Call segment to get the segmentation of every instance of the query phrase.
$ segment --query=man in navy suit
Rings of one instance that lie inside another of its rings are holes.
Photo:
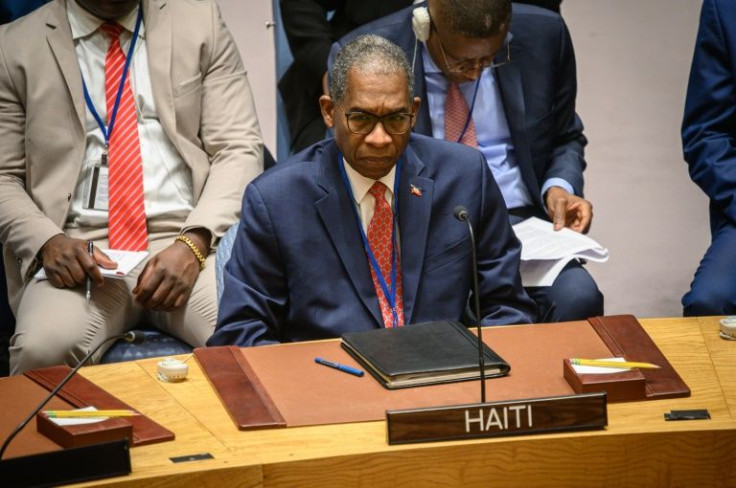
[[[485,156],[507,204],[513,224],[532,216],[553,221],[556,229],[567,228],[586,233],[592,221],[592,206],[583,196],[584,147],[587,143],[580,120],[575,113],[576,71],[573,47],[565,24],[558,14],[534,6],[511,4],[510,0],[430,0],[357,28],[333,46],[333,54],[343,44],[358,35],[370,33],[385,37],[401,47],[409,59],[414,59],[415,92],[424,101],[417,116],[414,132],[478,147]],[[577,320],[603,314],[603,297],[592,278],[579,262],[575,261],[567,266],[550,287],[526,288],[540,307],[540,321]],[[453,90],[465,105],[458,132],[449,131],[448,107]]]
[[[690,75],[682,131],[684,156],[689,166],[690,176],[710,198],[710,218],[712,242],[697,270],[689,292],[683,298],[684,316],[736,315],[736,221],[736,0],[705,0],[702,7],[699,30]]]
[[[460,320],[472,289],[472,252],[467,225],[455,217],[454,210],[461,205],[467,209],[478,240],[478,271],[482,325],[529,323],[537,310],[522,288],[519,273],[520,245],[511,228],[503,198],[480,151],[410,133],[421,100],[412,97],[413,74],[401,49],[378,36],[364,36],[343,47],[332,70],[330,93],[319,100],[326,125],[334,129],[335,138],[317,143],[252,182],[245,191],[241,225],[224,277],[224,288],[217,328],[207,345],[251,345],[338,337],[345,332],[445,319]]]

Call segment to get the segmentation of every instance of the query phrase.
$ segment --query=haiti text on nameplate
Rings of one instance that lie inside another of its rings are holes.
[[[585,394],[450,406],[404,410],[387,411],[388,444],[396,444],[532,434],[538,433],[596,429],[603,428],[607,425],[607,402],[605,393],[590,393]]]

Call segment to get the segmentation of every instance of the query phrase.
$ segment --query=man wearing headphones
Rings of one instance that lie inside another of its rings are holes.
[[[584,147],[587,143],[580,120],[575,113],[576,75],[574,52],[567,28],[560,16],[547,10],[527,5],[511,4],[510,0],[429,0],[363,26],[347,35],[333,46],[333,53],[352,38],[365,33],[377,34],[398,44],[413,62],[416,83],[415,94],[423,100],[414,128],[416,132],[477,147],[484,155],[501,190],[513,224],[533,216],[553,221],[556,230],[566,227],[578,232],[588,232],[592,218],[592,206],[583,196]],[[579,262],[574,261],[566,266],[551,286],[527,288],[528,292],[540,307],[539,322],[577,320],[603,314],[603,297],[592,278]]]

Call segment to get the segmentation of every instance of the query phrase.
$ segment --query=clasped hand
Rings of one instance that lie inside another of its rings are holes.
[[[176,241],[158,254],[149,259],[139,277],[136,286],[132,292],[138,305],[143,308],[161,311],[173,311],[184,305],[189,297],[200,271],[199,261],[186,244]],[[48,278],[52,285],[61,288],[71,288],[84,284],[89,276],[95,286],[102,286],[104,279],[98,267],[114,270],[118,265],[98,248],[94,248],[92,256],[87,252],[87,241],[68,237],[62,233],[49,239],[42,249],[42,262]]]

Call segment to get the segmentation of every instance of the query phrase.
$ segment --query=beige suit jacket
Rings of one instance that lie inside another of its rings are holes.
[[[66,12],[66,0],[56,0],[16,22],[0,27],[0,240],[3,246],[11,305],[15,308],[25,283],[36,268],[36,257],[44,243],[63,229],[70,207],[71,196],[81,170],[85,148],[85,105],[80,72]],[[195,205],[183,227],[206,227],[218,238],[239,218],[242,194],[247,183],[262,171],[262,141],[250,88],[240,56],[213,0],[142,0],[151,83],[158,114],[164,130],[191,170]]]

